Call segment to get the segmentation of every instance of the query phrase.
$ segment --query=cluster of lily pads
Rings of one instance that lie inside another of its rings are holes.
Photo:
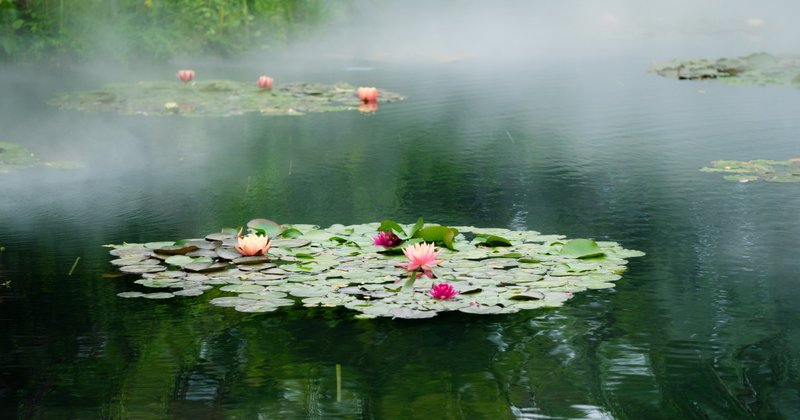
[[[597,242],[586,239],[565,240],[562,235],[543,235],[534,231],[513,231],[505,229],[425,225],[421,219],[413,226],[388,221],[351,226],[335,225],[326,228],[310,225],[281,225],[265,219],[254,219],[247,224],[251,234],[270,236],[270,245],[265,255],[243,256],[239,249],[241,230],[228,228],[199,238],[177,241],[107,245],[115,259],[111,261],[123,273],[140,276],[135,282],[144,289],[119,293],[119,297],[161,299],[183,296],[199,296],[215,288],[230,295],[211,299],[210,303],[244,312],[268,312],[294,305],[333,307],[342,306],[359,312],[358,317],[429,318],[444,310],[481,314],[515,313],[521,310],[560,306],[576,292],[613,287],[626,267],[627,258],[645,255],[638,251],[628,250],[613,242]],[[412,245],[437,244],[436,270],[424,276],[409,270],[409,262],[403,255]],[[380,229],[398,236],[398,242],[392,246],[375,245]]]
[[[785,161],[767,160],[762,159],[747,161],[723,160],[719,160],[711,162],[711,166],[702,168],[701,171],[706,172],[719,172],[733,174],[724,176],[724,180],[740,182],[761,181],[787,183],[800,182],[800,158],[793,158]]]
[[[194,81],[183,83],[164,81],[147,81],[123,84],[110,84],[96,90],[69,93],[52,99],[49,103],[62,109],[86,111],[112,111],[124,114],[145,115],[228,116],[256,112],[267,115],[302,115],[306,113],[361,109],[364,105],[356,87],[345,83],[330,85],[314,83],[287,83],[273,86],[271,79],[256,84],[225,80]],[[404,99],[402,95],[381,89],[381,102],[394,102]]]
[[[755,53],[747,56],[715,59],[696,59],[674,60],[655,64],[650,70],[662,76],[683,80],[699,80],[714,79],[734,84],[767,85],[800,85],[800,56],[780,55],[775,55],[764,53]]]
[[[30,150],[21,145],[13,143],[0,141],[0,173],[9,173],[21,169],[30,168],[38,166],[42,166],[60,169],[73,169],[83,167],[79,163],[67,161],[42,161],[35,156]]]

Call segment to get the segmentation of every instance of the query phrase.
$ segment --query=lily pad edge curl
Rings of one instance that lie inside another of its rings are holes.
[[[625,249],[616,242],[568,239],[561,235],[545,235],[538,232],[465,226],[451,227],[423,223],[421,218],[415,225],[388,224],[407,232],[422,232],[436,243],[442,261],[433,271],[434,277],[419,276],[411,287],[403,287],[410,274],[400,263],[408,262],[404,255],[373,244],[373,239],[387,222],[345,226],[338,224],[325,228],[313,225],[270,225],[272,245],[265,258],[242,258],[235,250],[238,228],[226,228],[203,237],[170,242],[131,243],[106,245],[115,258],[112,262],[122,273],[141,276],[135,283],[146,288],[119,293],[119,297],[160,299],[200,296],[210,292],[214,297],[208,301],[215,306],[231,307],[240,312],[271,312],[300,304],[306,307],[345,307],[355,312],[355,318],[430,318],[442,312],[456,311],[473,314],[507,314],[527,310],[561,306],[576,293],[592,289],[612,288],[627,267],[627,259],[645,255],[639,251]],[[434,284],[449,283],[459,294],[447,299],[434,299],[429,292]],[[251,232],[263,233],[264,218],[249,224]],[[450,246],[446,247],[428,233],[442,231]],[[419,243],[420,239],[410,234],[405,244]],[[159,289],[152,293],[140,293],[148,288]]]

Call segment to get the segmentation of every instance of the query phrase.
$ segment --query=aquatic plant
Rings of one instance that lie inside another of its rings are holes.
[[[257,83],[259,88],[263,90],[270,90],[272,87],[273,83],[273,79],[270,77],[263,75],[258,78]]]
[[[266,255],[267,252],[272,245],[270,240],[267,236],[254,233],[251,233],[243,237],[238,235],[238,246],[234,248],[241,254],[245,256],[251,256]]]
[[[783,161],[760,159],[746,161],[724,160],[713,161],[709,167],[700,168],[702,172],[725,173],[732,174],[724,176],[725,180],[744,183],[754,181],[762,181],[784,183],[795,183],[800,182],[800,158],[793,158]]]
[[[645,255],[638,251],[628,250],[613,242],[597,242],[587,239],[567,239],[560,235],[544,235],[534,231],[512,231],[504,229],[426,225],[421,219],[411,226],[389,221],[350,226],[336,225],[324,228],[312,225],[284,225],[265,219],[254,219],[247,223],[249,232],[270,237],[269,256],[243,256],[237,250],[240,228],[226,228],[201,238],[138,244],[108,245],[116,259],[111,261],[122,273],[139,276],[135,286],[146,288],[119,293],[119,297],[161,299],[202,295],[211,290],[224,295],[209,300],[212,305],[236,308],[240,312],[271,312],[300,303],[308,307],[344,307],[355,311],[357,318],[391,317],[396,318],[430,318],[443,311],[456,311],[475,314],[501,314],[563,305],[574,293],[591,289],[611,288],[625,270],[628,258]],[[443,246],[446,238],[451,246],[433,250],[431,261],[444,260],[436,265],[436,283],[449,285],[465,299],[431,299],[434,280],[423,276],[406,288],[397,283],[410,274],[403,264],[414,266],[404,255],[402,245],[408,247],[425,241],[427,247]],[[391,249],[374,245],[375,231],[395,233],[404,243]]]
[[[95,90],[69,93],[53,99],[47,103],[63,109],[86,111],[108,111],[141,116],[176,115],[199,116],[233,116],[253,112],[258,112],[265,115],[287,115],[296,116],[314,112],[354,110],[365,104],[356,98],[356,87],[343,83],[328,85],[313,83],[281,83],[271,86],[269,95],[264,95],[263,89],[253,89],[252,83],[224,80],[192,81],[192,90],[168,81],[147,81],[123,84],[110,84]],[[401,95],[392,92],[382,91],[382,103],[388,103],[406,99]],[[368,104],[376,109],[377,103]]]
[[[450,299],[456,296],[459,292],[454,289],[452,285],[445,283],[439,283],[433,285],[429,292],[430,295],[435,299],[441,300],[445,300]]]
[[[707,80],[712,79],[731,84],[764,85],[800,85],[800,61],[797,56],[789,55],[775,55],[764,53],[755,53],[746,56],[738,57],[727,57],[716,59],[696,59],[674,60],[654,64],[650,70],[661,76],[682,80]]]
[[[403,249],[404,254],[410,262],[399,264],[411,272],[413,277],[415,272],[421,271],[425,275],[433,278],[432,267],[445,261],[436,259],[441,255],[441,251],[436,251],[433,243],[427,243],[424,242],[413,244]]]
[[[358,87],[357,92],[358,96],[361,102],[367,103],[376,102],[378,97],[378,92],[377,88],[373,87]]]
[[[377,246],[381,246],[386,248],[390,248],[398,246],[402,241],[397,235],[390,231],[388,232],[382,231],[376,236],[372,237],[373,243]]]
[[[195,75],[195,71],[191,70],[180,70],[177,72],[177,76],[182,82],[186,83],[190,82],[194,79]]]

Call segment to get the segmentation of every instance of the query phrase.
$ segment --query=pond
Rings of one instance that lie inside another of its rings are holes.
[[[21,143],[42,159],[81,163],[69,169],[39,167],[0,175],[0,409],[2,417],[89,418],[106,417],[359,418],[680,418],[793,417],[800,406],[799,262],[794,247],[800,232],[800,194],[796,184],[726,182],[720,174],[699,171],[714,160],[787,159],[798,155],[800,92],[795,88],[744,86],[670,80],[646,73],[653,53],[590,61],[568,60],[543,65],[473,67],[469,62],[359,66],[338,61],[276,69],[276,79],[385,87],[408,98],[367,113],[349,111],[290,116],[246,115],[221,118],[151,117],[59,110],[44,103],[57,93],[121,81],[108,74],[8,68],[2,72],[0,110],[3,141]],[[449,312],[426,320],[354,319],[350,310],[294,307],[264,314],[247,314],[207,304],[209,297],[154,300],[118,298],[117,293],[135,290],[132,278],[103,276],[115,272],[104,244],[172,240],[241,225],[258,216],[296,224],[363,224],[388,218],[409,224],[418,219],[454,226],[499,227],[615,242],[647,254],[633,260],[614,288],[579,293],[563,307],[489,316]],[[215,78],[248,79],[248,69],[220,65],[203,70]],[[140,77],[152,80],[173,78],[174,69],[156,69]]]

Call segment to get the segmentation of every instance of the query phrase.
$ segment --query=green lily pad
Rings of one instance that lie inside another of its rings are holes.
[[[209,252],[203,258],[180,254],[156,254],[160,261],[149,257],[150,249],[141,244],[110,245],[121,270],[142,275],[136,283],[147,287],[172,289],[170,296],[199,296],[212,287],[238,296],[211,299],[213,305],[231,307],[243,312],[270,312],[302,301],[303,306],[343,306],[359,313],[358,318],[388,317],[397,318],[429,318],[440,312],[453,311],[481,314],[509,313],[563,305],[571,294],[586,290],[612,287],[626,268],[626,258],[643,255],[639,252],[625,249],[615,242],[596,242],[584,239],[564,240],[562,235],[543,235],[536,232],[464,227],[426,226],[420,220],[412,226],[383,224],[395,230],[422,235],[405,241],[404,246],[427,239],[443,244],[446,234],[461,251],[441,250],[444,262],[434,267],[435,278],[421,277],[411,282],[407,271],[400,266],[406,256],[381,253],[380,247],[373,247],[371,238],[381,225],[377,223],[349,226],[335,225],[325,229],[309,225],[292,226],[280,225],[282,229],[295,229],[306,234],[300,237],[273,241],[291,241],[302,248],[272,246],[268,258],[240,256],[229,247],[235,236],[182,240],[170,245],[155,242],[161,248],[193,246]],[[429,291],[433,283],[451,283],[459,293],[455,298],[443,300],[431,298]],[[503,245],[503,249],[482,246],[479,235]],[[230,261],[239,261],[235,269],[230,265]]]
[[[224,263],[194,262],[193,263],[187,264],[182,267],[189,272],[200,273],[207,273],[219,271],[224,270],[228,267],[228,264]]]
[[[186,253],[192,251],[199,249],[196,245],[171,245],[169,246],[163,246],[154,250],[154,252],[158,254],[173,255],[181,255]]]
[[[715,59],[694,59],[674,60],[658,63],[651,67],[651,71],[665,77],[681,80],[714,80],[728,84],[745,85],[777,85],[794,86],[800,81],[797,77],[800,72],[800,57],[792,55],[773,55],[765,53],[756,53],[747,56],[739,57],[730,57]]]
[[[198,80],[186,85],[177,81],[148,81],[124,84],[108,84],[97,90],[69,93],[50,100],[49,104],[60,108],[84,111],[111,111],[125,114],[146,116],[169,115],[204,116],[228,116],[259,112],[265,115],[301,115],[312,112],[355,110],[361,105],[354,86],[342,83],[331,85],[311,83],[276,83],[270,91],[259,90],[257,84],[223,80]],[[401,95],[385,90],[380,90],[380,103],[394,102],[404,99]]]
[[[758,181],[774,182],[779,183],[796,183],[800,182],[800,158],[792,158],[788,160],[782,161],[759,159],[747,161],[721,160],[711,162],[711,166],[702,168],[701,171],[715,173],[727,173],[732,175],[723,176],[724,180],[744,183]]]
[[[164,260],[165,263],[176,266],[184,266],[193,262],[194,262],[194,258],[183,255],[175,255],[169,257]]]
[[[596,242],[588,239],[573,239],[564,244],[561,249],[560,254],[571,258],[589,258],[604,255],[604,251],[600,248]]]
[[[122,292],[117,294],[118,297],[127,298],[131,298],[142,297],[144,294],[140,292]]]
[[[174,297],[173,293],[158,292],[156,293],[147,293],[140,296],[149,299],[167,299],[172,298]]]
[[[221,291],[225,291],[239,293],[255,293],[265,291],[265,287],[253,284],[230,284],[232,285],[227,285],[220,288]]]
[[[165,271],[166,267],[158,265],[133,265],[129,266],[124,266],[119,269],[121,272],[129,274],[156,273],[155,272]]]

